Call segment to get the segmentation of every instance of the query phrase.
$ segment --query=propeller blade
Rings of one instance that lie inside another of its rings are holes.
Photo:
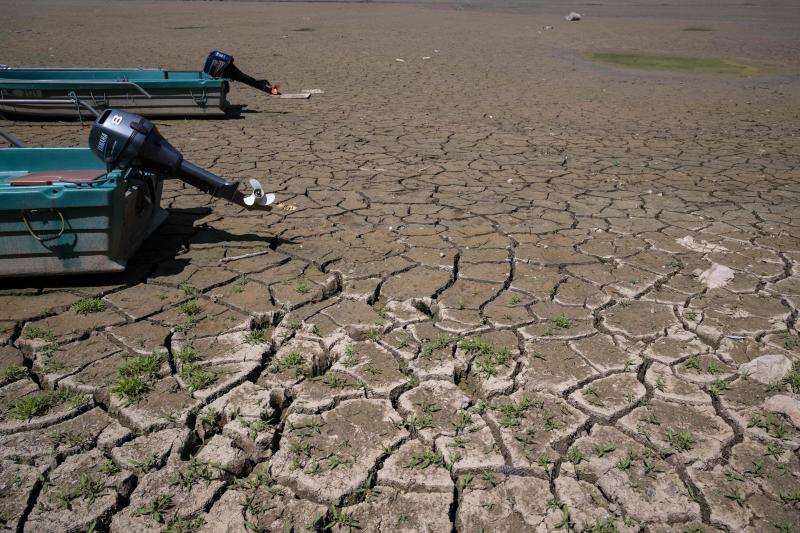
[[[265,194],[259,181],[251,178],[249,183],[253,190],[251,194],[243,198],[245,205],[249,207],[256,205],[260,207],[265,207],[271,204],[275,201],[275,195],[271,193]]]

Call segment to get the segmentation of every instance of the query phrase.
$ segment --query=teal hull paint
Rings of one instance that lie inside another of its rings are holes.
[[[120,108],[146,116],[223,116],[227,107],[228,82],[223,79],[214,78],[201,71],[170,71],[159,69],[64,69],[8,68],[0,70],[0,111],[21,115],[44,116],[76,116],[79,112],[71,101],[71,93],[99,111],[111,107]],[[82,114],[88,117],[88,110],[83,110]]]
[[[108,87],[121,82],[132,82],[143,87],[152,89],[177,87],[186,88],[221,87],[225,84],[225,80],[213,78],[201,71],[169,71],[161,69],[27,69],[9,68],[0,70],[0,87],[6,88],[46,89],[51,87],[51,82],[55,83],[62,87],[75,86],[75,82],[90,82],[95,88]]]
[[[57,183],[32,186],[11,186],[9,178],[36,172],[75,170],[104,170],[104,166],[88,148],[0,148],[0,276],[43,275],[123,271],[127,261],[141,244],[166,218],[166,212],[160,208],[161,179],[134,171],[113,171],[89,184]],[[38,241],[34,235],[44,238]]]

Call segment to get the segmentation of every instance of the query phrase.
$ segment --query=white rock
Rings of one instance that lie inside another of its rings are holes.
[[[711,267],[699,274],[699,280],[707,285],[710,289],[722,287],[728,284],[733,279],[735,272],[729,267],[713,262]]]
[[[747,375],[748,379],[753,379],[761,383],[767,384],[771,384],[781,380],[784,376],[792,367],[792,362],[782,354],[767,354],[759,357],[751,361],[740,366],[739,372],[743,375]]]
[[[564,18],[568,21],[577,21],[581,20],[582,15],[574,11],[570,13]]]

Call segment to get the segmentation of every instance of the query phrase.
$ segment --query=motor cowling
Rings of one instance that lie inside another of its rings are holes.
[[[278,90],[278,86],[273,87],[268,80],[262,79],[256,79],[244,73],[235,65],[233,56],[217,50],[213,50],[207,57],[204,67],[204,72],[215,78],[224,78],[243,83],[256,89],[271,94],[280,94]]]
[[[213,196],[229,200],[249,209],[256,208],[265,208],[274,201],[274,195],[264,194],[257,180],[249,180],[255,191],[249,196],[245,197],[238,189],[239,183],[226,180],[184,159],[181,153],[170,144],[158,131],[155,125],[147,119],[135,114],[116,109],[108,109],[99,116],[93,125],[89,135],[89,146],[96,156],[110,168],[119,169],[136,168],[167,177],[175,177]]]

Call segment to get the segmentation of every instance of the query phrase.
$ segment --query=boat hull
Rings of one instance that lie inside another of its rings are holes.
[[[108,108],[115,108],[150,117],[175,116],[224,116],[229,105],[227,99],[228,85],[227,81],[210,77],[201,72],[174,72],[152,69],[105,70],[101,69],[1,69],[0,74],[0,113],[33,117],[74,117],[79,113],[88,118],[92,117],[91,111],[75,104],[76,97],[98,111]]]
[[[161,208],[162,180],[157,176],[140,173],[134,170],[107,172],[104,166],[88,148],[0,148],[0,278],[51,275],[82,274],[124,271],[128,261],[145,240],[167,217],[166,211]],[[87,172],[99,177],[88,180],[76,180],[71,176]]]

